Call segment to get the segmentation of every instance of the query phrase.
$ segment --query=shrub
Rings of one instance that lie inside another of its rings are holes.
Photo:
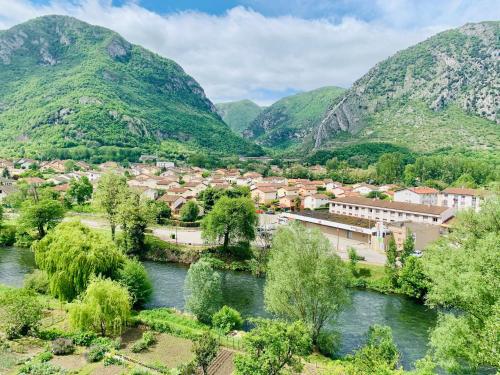
[[[97,337],[97,335],[93,332],[80,332],[71,336],[75,345],[83,346],[87,347],[91,345]]]
[[[5,331],[8,338],[15,338],[20,336],[24,336],[37,330],[42,316],[42,306],[33,292],[25,289],[9,289],[0,296],[0,305],[3,306],[4,313],[2,317],[2,321],[5,326]]]
[[[37,336],[41,339],[47,341],[52,341],[58,338],[65,336],[65,332],[56,328],[50,328],[48,329],[39,331]]]
[[[123,365],[124,361],[120,359],[112,356],[108,356],[104,358],[104,363],[103,361],[104,366],[117,365]]]
[[[152,373],[148,371],[141,368],[133,368],[129,374],[130,375],[151,375]]]
[[[13,246],[16,241],[16,228],[13,226],[4,226],[0,228],[0,246]]]
[[[152,284],[144,267],[140,262],[134,259],[127,259],[124,264],[122,269],[120,269],[118,279],[122,285],[124,285],[128,290],[132,299],[133,307],[140,307],[149,301],[152,293]]]
[[[66,338],[56,338],[52,343],[52,353],[56,355],[66,355],[71,354],[75,351],[75,347],[72,339]]]
[[[34,271],[26,276],[24,280],[24,288],[31,291],[42,294],[47,294],[49,291],[49,282],[47,274],[45,271],[38,270],[34,270]]]
[[[104,357],[108,349],[107,347],[100,345],[92,345],[89,349],[85,354],[85,356],[88,362],[92,363],[101,361]]]
[[[221,309],[212,316],[212,326],[226,334],[233,330],[241,328],[243,324],[243,320],[239,312],[236,310],[227,306],[223,306]]]
[[[53,357],[53,354],[51,352],[47,351],[45,352],[43,352],[38,355],[38,358],[40,362],[46,362],[50,361]]]
[[[155,333],[151,331],[147,331],[143,333],[142,340],[145,342],[147,346],[150,346],[156,343],[157,341],[157,339]]]
[[[19,370],[18,374],[21,375],[63,375],[68,373],[59,367],[46,362],[29,362],[24,364],[23,364]]]
[[[132,345],[131,350],[134,353],[139,353],[147,349],[148,347],[148,346],[143,339],[137,341]]]
[[[317,344],[318,349],[320,353],[328,357],[332,358],[335,354],[339,348],[340,338],[338,334],[334,332],[329,332],[323,331],[318,335]]]

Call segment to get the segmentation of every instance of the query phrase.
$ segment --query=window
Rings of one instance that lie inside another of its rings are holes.
[[[435,216],[433,219],[433,222],[437,222],[438,220]]]
[[[353,236],[351,231],[347,230],[346,232],[346,236],[348,239],[352,239]]]

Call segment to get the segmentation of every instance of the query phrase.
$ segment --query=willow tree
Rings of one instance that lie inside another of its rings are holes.
[[[82,299],[71,306],[70,311],[70,321],[72,326],[77,329],[84,331],[91,330],[101,334],[103,336],[120,334],[122,329],[130,319],[131,307],[131,298],[126,288],[118,283],[109,279],[103,279],[95,278],[88,286]]]
[[[307,324],[311,330],[313,343],[317,345],[319,335],[327,321],[335,316],[341,311],[348,299],[347,285],[349,278],[347,267],[338,256],[332,253],[332,247],[328,239],[317,230],[307,229],[300,224],[294,224],[279,229],[274,238],[264,292],[266,308],[271,312],[292,321],[300,320]]]
[[[94,197],[96,203],[99,208],[104,211],[109,222],[111,230],[112,239],[114,240],[117,223],[119,216],[119,209],[120,205],[123,201],[128,189],[125,178],[116,174],[109,173],[102,176],[97,187]]]
[[[111,277],[115,275],[125,259],[120,251],[116,248],[115,244],[100,233],[93,231],[77,222],[69,222],[60,224],[41,240],[33,245],[35,252],[35,259],[39,268],[46,271],[49,278],[49,288],[52,295],[61,299],[71,301],[85,290],[92,276],[99,275],[106,277]]]

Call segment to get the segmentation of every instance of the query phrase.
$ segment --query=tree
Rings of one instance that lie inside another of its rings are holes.
[[[51,294],[63,300],[71,301],[86,289],[91,277],[95,275],[101,275],[105,277],[114,277],[124,261],[123,256],[117,249],[115,244],[98,232],[92,231],[78,222],[69,222],[60,224],[41,240],[33,244],[36,262],[39,268],[47,272]]]
[[[38,328],[40,321],[43,316],[43,309],[35,293],[26,289],[9,289],[0,293],[0,304],[2,307],[3,312],[2,317],[2,322],[5,326],[5,330],[7,335],[10,339],[26,335],[31,332],[35,332]]]
[[[258,220],[253,203],[250,198],[236,198],[222,197],[217,202],[210,213],[202,220],[202,235],[206,240],[223,242],[223,248],[226,252],[230,244],[237,240],[240,241],[249,242],[255,239],[255,229]]]
[[[74,304],[70,309],[70,321],[73,327],[85,331],[90,330],[101,334],[102,336],[119,334],[130,318],[131,306],[131,299],[127,289],[118,283],[109,279],[103,279],[97,278],[92,280],[85,292],[82,299]]]
[[[147,200],[146,205],[148,210],[151,214],[152,220],[157,224],[165,224],[171,216],[171,210],[166,202],[157,200],[158,201],[151,200]]]
[[[351,272],[354,276],[356,273],[356,268],[358,261],[358,255],[355,248],[351,247],[349,247],[348,252],[349,260],[349,264],[351,271]]]
[[[182,221],[189,222],[194,222],[198,218],[199,212],[199,208],[196,202],[192,200],[190,200],[184,204],[180,211],[180,216]]]
[[[127,193],[128,189],[125,178],[117,175],[109,173],[110,174],[103,175],[100,180],[96,190],[95,199],[97,206],[105,212],[111,228],[112,241],[115,239],[115,233],[119,212],[118,208],[123,200],[124,195]]]
[[[64,209],[61,203],[56,200],[48,198],[41,199],[28,199],[22,204],[19,221],[21,225],[30,229],[32,228],[37,230],[39,238],[43,238],[46,234],[48,230],[60,223],[64,216]]]
[[[374,190],[374,191],[369,192],[366,196],[367,198],[371,198],[371,199],[375,198],[377,199],[384,200],[388,198],[388,196],[382,192]]]
[[[392,235],[389,239],[388,246],[386,252],[386,258],[385,272],[388,279],[392,286],[397,286],[397,246],[395,240]]]
[[[398,152],[390,153],[382,154],[379,159],[376,165],[376,169],[377,175],[381,182],[390,183],[396,182],[402,178],[405,165],[402,154]]]
[[[443,306],[448,308],[441,316],[431,336],[430,344],[434,357],[439,365],[452,372],[459,373],[474,373],[481,366],[500,367],[499,353],[498,326],[500,319],[500,261],[500,198],[496,196],[484,202],[480,214],[471,210],[462,212],[458,217],[453,229],[447,236],[442,238],[428,248],[422,258],[424,274],[430,279],[426,302],[431,306]]]
[[[93,187],[89,180],[87,176],[83,176],[80,180],[74,179],[71,180],[68,192],[67,191],[67,196],[76,201],[78,205],[82,205],[91,199],[93,191]]]
[[[298,321],[292,323],[274,320],[254,319],[255,328],[245,335],[243,339],[243,344],[246,349],[244,353],[237,354],[234,361],[237,375],[272,375],[285,374],[286,368],[290,368],[296,373],[300,373],[302,369],[302,363],[299,356],[304,355],[309,353],[311,349],[311,337],[310,332],[306,325],[302,322]]]
[[[429,280],[424,273],[423,266],[421,259],[411,255],[405,262],[400,271],[398,280],[399,286],[399,290],[405,294],[418,299],[423,300],[427,292]]]
[[[3,171],[2,169],[2,177],[5,178],[9,178],[11,177],[9,169],[7,167],[4,167]]]
[[[233,330],[237,329],[241,329],[243,324],[243,320],[239,312],[233,308],[226,306],[224,306],[212,316],[212,326],[218,329],[225,334],[226,334]]]
[[[229,189],[225,189],[214,187],[209,187],[200,193],[197,198],[203,203],[203,208],[206,213],[210,211],[218,200],[222,197],[226,196],[230,198],[236,198],[243,197],[250,198],[250,189],[246,186],[235,186]]]
[[[222,299],[221,278],[219,273],[214,271],[211,265],[208,261],[202,259],[191,265],[188,272],[185,283],[186,303],[186,308],[190,311],[197,317],[199,321],[210,324],[212,315],[222,306]]]
[[[117,222],[119,223],[122,230],[120,245],[125,253],[137,253],[144,249],[145,245],[145,233],[148,223],[152,221],[152,212],[148,210],[148,206],[141,200],[139,194],[131,192],[122,192],[122,199],[117,209]]]
[[[399,360],[399,352],[393,340],[391,329],[386,326],[374,325],[369,328],[365,345],[355,353],[353,362],[354,368],[348,374],[389,374],[397,368]]]
[[[401,265],[404,266],[404,265],[407,260],[415,251],[415,240],[413,234],[410,232],[408,232],[405,240],[403,244],[403,248],[402,251],[400,258]]]
[[[208,369],[210,365],[216,357],[219,350],[219,345],[215,337],[209,332],[205,332],[196,339],[193,343],[192,351],[194,355],[194,361],[197,367],[201,368],[203,375],[208,374]]]
[[[136,307],[141,307],[150,300],[153,289],[152,283],[147,272],[142,263],[135,259],[126,259],[122,267],[118,273],[118,281],[127,288],[131,297],[133,306]]]
[[[317,344],[317,338],[327,320],[336,316],[348,300],[347,286],[348,278],[346,267],[339,257],[331,252],[331,246],[328,240],[317,230],[306,229],[301,224],[292,224],[277,231],[273,243],[264,293],[266,308],[270,311],[291,320],[302,320],[311,328],[313,343]]]

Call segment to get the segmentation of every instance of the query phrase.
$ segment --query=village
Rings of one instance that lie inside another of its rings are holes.
[[[129,187],[144,199],[163,202],[169,206],[173,218],[179,218],[182,207],[189,201],[195,202],[199,209],[199,216],[203,216],[203,203],[199,199],[201,193],[207,189],[228,189],[232,187],[247,187],[259,217],[259,231],[272,232],[280,225],[296,219],[309,228],[317,228],[332,242],[332,249],[344,259],[348,259],[348,250],[354,247],[361,259],[369,263],[382,265],[386,263],[385,251],[390,237],[394,238],[399,251],[409,235],[414,237],[415,256],[420,256],[427,245],[447,233],[458,211],[468,209],[479,210],[486,191],[475,189],[450,187],[440,191],[434,188],[422,186],[406,187],[390,184],[380,186],[364,183],[349,185],[329,179],[297,179],[284,177],[283,170],[273,165],[271,169],[272,176],[265,177],[261,174],[253,171],[244,172],[237,169],[220,169],[210,170],[186,165],[180,166],[171,161],[161,160],[145,155],[139,163],[131,163],[126,168],[115,162],[108,162],[93,166],[83,161],[59,160],[40,162],[31,159],[1,160],[0,200],[4,201],[10,195],[16,192],[19,184],[24,183],[30,186],[49,186],[63,198],[73,180],[79,180],[84,177],[95,187],[103,174],[112,173],[126,176]],[[173,230],[155,231],[162,239],[193,245],[202,245],[203,241],[200,230],[196,228],[179,228],[173,236]],[[312,176],[324,176],[326,171],[323,166],[316,165],[308,167]]]

